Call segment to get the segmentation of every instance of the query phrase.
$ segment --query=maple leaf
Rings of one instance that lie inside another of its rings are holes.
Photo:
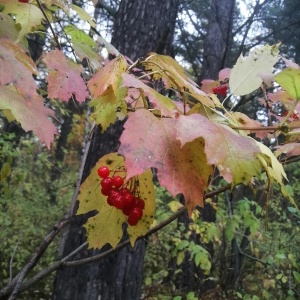
[[[85,58],[90,62],[91,66],[95,69],[99,69],[102,65],[102,60],[100,56],[95,50],[97,47],[97,45],[93,39],[83,31],[78,29],[74,26],[73,25],[69,25],[63,28],[66,34],[70,35],[73,47],[76,54],[81,60]]]
[[[300,99],[300,69],[290,68],[286,68],[274,77],[275,81],[286,90],[291,97],[297,101],[299,101]]]
[[[165,84],[167,88],[172,88],[180,90],[181,93],[192,97],[204,105],[210,107],[214,107],[214,103],[207,94],[200,90],[195,82],[191,81],[186,75],[183,69],[173,58],[169,56],[161,55],[154,53],[150,53],[148,57],[141,63],[144,65],[146,70],[154,72],[153,77],[155,80],[162,79]]]
[[[89,244],[89,248],[100,248],[108,243],[114,248],[117,246],[123,235],[122,224],[128,219],[120,210],[107,204],[107,197],[101,194],[100,180],[97,171],[100,166],[107,166],[111,171],[111,173],[118,171],[118,174],[124,174],[125,170],[124,165],[124,159],[116,153],[111,153],[100,158],[91,172],[80,188],[80,193],[78,197],[79,203],[79,207],[77,214],[84,214],[91,211],[97,210],[99,212],[96,216],[89,218],[87,222],[84,226],[87,230],[87,239]],[[151,170],[147,170],[134,180],[138,180],[140,196],[145,201],[145,207],[143,211],[143,216],[136,226],[128,226],[127,230],[131,243],[133,246],[138,236],[145,235],[153,221],[153,217],[155,210],[155,195],[154,186],[152,180],[152,174]]]
[[[211,165],[216,165],[224,179],[234,185],[241,183],[249,183],[252,177],[260,174],[262,168],[260,163],[257,158],[257,154],[261,152],[255,141],[251,137],[242,136],[227,126],[215,123],[211,121],[199,114],[194,114],[187,116],[180,115],[176,128],[177,130],[177,138],[183,147],[201,136],[205,142],[205,151],[207,158],[207,163]]]
[[[62,51],[57,50],[53,50],[48,53],[44,59],[47,66],[51,69],[46,79],[48,82],[48,98],[57,98],[63,101],[67,101],[71,98],[72,94],[74,94],[78,102],[84,102],[89,95],[87,91],[85,83],[80,74],[84,72],[84,68],[82,66],[75,63],[71,61],[67,61]]]
[[[205,79],[201,81],[201,90],[205,92],[206,93],[213,93],[213,88],[217,87],[218,86],[218,82],[215,80],[207,79]]]
[[[242,96],[252,92],[258,88],[262,82],[262,78],[258,75],[261,73],[271,73],[274,65],[278,59],[278,45],[271,46],[268,45],[255,49],[246,57],[241,54],[236,63],[232,69],[230,75],[229,83],[230,91],[233,94]]]
[[[284,184],[283,183],[283,178],[287,180],[287,177],[282,165],[268,147],[264,145],[261,143],[257,142],[258,145],[262,153],[258,154],[258,158],[267,174],[268,178],[269,178],[271,183],[276,182],[280,185],[281,191],[281,192],[285,198],[286,196],[294,206],[298,209],[298,208],[293,198],[286,188]]]
[[[287,158],[295,156],[299,156],[300,154],[300,144],[298,143],[290,143],[288,144],[287,144],[279,146],[276,147],[275,156],[277,157],[282,154],[285,153],[287,157]]]
[[[102,95],[109,87],[112,88],[112,92],[117,95],[117,91],[119,84],[119,78],[126,69],[127,65],[125,58],[121,54],[119,56],[112,60],[104,67],[97,72],[88,82],[88,87],[93,97],[96,98]]]
[[[21,47],[5,39],[0,39],[0,85],[13,84],[24,97],[28,100],[35,96],[37,87],[36,83],[32,75],[33,74],[37,75],[38,71],[34,63],[31,58],[27,55]]]
[[[17,2],[13,2],[11,3],[6,3],[5,6],[4,10],[2,12],[6,14],[11,14],[16,16],[15,19],[16,24],[20,24],[21,28],[20,33],[19,31],[18,41],[22,38],[27,34],[38,28],[41,24],[41,20],[42,21],[44,17],[42,11],[36,6],[32,4],[23,3]]]
[[[127,93],[127,88],[124,88],[121,86],[122,82],[122,73],[126,70],[127,66],[126,62],[123,56],[120,55],[116,58],[110,62],[104,67],[97,72],[94,77],[89,80],[88,85],[90,91],[94,98],[92,100],[90,104],[94,108],[94,112],[92,113],[91,118],[95,120],[98,125],[101,125],[101,130],[104,131],[108,128],[109,125],[114,123],[117,117],[117,114],[121,115],[121,118],[127,114],[125,98]]]
[[[169,98],[165,96],[160,94],[156,91],[139,80],[132,75],[125,73],[122,75],[123,79],[122,86],[125,87],[133,87],[139,91],[140,92],[140,96],[147,96],[150,103],[154,105],[154,109],[155,108],[161,111],[161,115],[164,116],[170,116],[175,117],[176,113],[175,110],[178,109],[173,101]],[[134,93],[136,98],[136,93]]]
[[[71,8],[75,11],[82,20],[88,22],[91,27],[96,27],[96,25],[94,21],[88,13],[84,10],[78,6],[73,4],[71,4]]]
[[[255,133],[256,137],[263,139],[268,135],[268,131],[266,130],[259,130],[263,127],[262,124],[258,121],[254,120],[250,118],[246,115],[242,113],[238,112],[229,112],[227,115],[229,120],[231,121],[230,124],[239,127],[248,135],[251,133]],[[244,131],[243,128],[251,128],[251,130],[245,129]],[[257,130],[254,129],[258,128],[257,129]]]
[[[44,106],[42,97],[36,93],[35,95],[31,97],[30,101],[28,101],[21,95],[17,91],[14,86],[2,86],[0,89],[0,109],[10,110],[13,115],[17,121],[21,124],[22,128],[26,131],[30,131],[32,130],[45,145],[49,148],[54,136],[57,132],[56,128],[53,123],[49,120],[48,116],[54,117],[54,112],[50,109]]]
[[[20,29],[18,27],[15,23],[13,19],[8,15],[4,14],[1,11],[0,16],[0,37],[4,39],[7,39],[13,41],[17,41],[17,37],[18,39]],[[21,40],[20,45],[25,49],[29,48],[28,47],[28,44],[26,39],[25,38]]]
[[[190,216],[194,207],[198,206],[203,206],[203,196],[208,184],[208,179],[212,172],[211,166],[208,166],[205,153],[203,140],[199,139],[187,144],[182,147],[176,137],[176,128],[177,120],[169,118],[157,118],[147,110],[142,109],[130,114],[124,126],[124,130],[120,139],[121,144],[118,152],[125,157],[125,164],[127,171],[127,179],[142,173],[149,168],[156,168],[159,182],[163,186],[174,196],[183,193]]]
[[[231,68],[226,68],[222,69],[219,73],[219,81],[225,81],[229,79],[230,77],[231,72]]]
[[[287,108],[291,107],[293,105],[294,101],[291,97],[287,91],[281,90],[279,90],[273,93],[268,93],[268,99],[274,103],[274,104],[279,101],[284,104]],[[265,99],[264,102],[265,104]]]
[[[126,104],[125,99],[127,93],[127,89],[121,87],[121,77],[118,82],[119,87],[116,95],[110,87],[106,90],[104,94],[95,98],[90,102],[90,106],[94,108],[94,110],[91,117],[97,124],[101,126],[101,131],[104,132],[109,126],[111,124],[115,123],[117,117],[122,120],[127,114],[127,108]]]

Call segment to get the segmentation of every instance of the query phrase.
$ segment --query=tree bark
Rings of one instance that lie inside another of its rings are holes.
[[[231,43],[232,33],[232,28],[233,16],[236,0],[211,0],[211,10],[208,22],[207,31],[206,37],[204,41],[203,73],[203,79],[217,79],[219,71],[225,67],[225,63],[229,53]]]
[[[142,281],[143,263],[146,246],[146,241],[140,239],[133,248],[129,246],[101,261],[80,267],[60,269],[57,273],[53,291],[53,299],[58,300],[66,299],[79,300],[84,299],[119,300],[132,300],[140,298]],[[149,51],[171,54],[173,36],[178,6],[178,0],[168,0],[164,1],[158,0],[141,1],[137,0],[122,0],[115,19],[112,43],[120,52],[134,60],[144,55]],[[119,122],[113,125],[103,134],[97,129],[93,135],[91,147],[89,151],[84,172],[84,180],[89,174],[91,169],[100,157],[108,153],[117,151],[119,144],[119,138],[123,129],[123,122]],[[86,240],[85,233],[82,226],[88,217],[75,216],[68,230],[66,241],[62,248],[61,256],[66,255],[76,248]],[[108,249],[108,246],[101,250],[83,250],[74,260],[95,254]]]

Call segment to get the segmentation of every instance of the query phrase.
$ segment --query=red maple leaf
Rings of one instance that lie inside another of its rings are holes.
[[[124,126],[125,129],[120,139],[121,145],[118,152],[125,157],[125,164],[127,171],[127,179],[140,174],[149,168],[156,168],[158,179],[161,185],[166,187],[169,192],[174,196],[181,193],[185,196],[186,204],[190,214],[195,206],[203,206],[203,196],[208,184],[208,179],[213,169],[207,164],[203,140],[198,140],[187,144],[181,147],[180,143],[176,138],[176,126],[177,120],[169,118],[158,118],[146,110],[142,109],[129,115],[129,117]]]
[[[84,72],[84,68],[80,65],[75,63],[72,61],[67,61],[65,56],[62,51],[56,50],[51,50],[44,59],[45,62],[50,69],[49,73],[46,79],[48,82],[48,94],[49,98],[55,98],[59,99],[63,101],[68,101],[71,97],[74,94],[78,102],[84,102],[87,97],[89,96],[86,85],[83,79],[80,74]]]

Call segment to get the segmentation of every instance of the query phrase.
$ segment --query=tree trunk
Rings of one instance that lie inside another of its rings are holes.
[[[98,262],[80,267],[60,269],[57,273],[54,285],[53,296],[54,300],[68,299],[77,300],[90,299],[112,300],[116,299],[129,300],[139,299],[141,292],[143,265],[146,244],[145,240],[140,240],[133,248],[129,246]],[[164,1],[158,0],[141,1],[137,0],[122,0],[115,19],[113,32],[112,43],[120,52],[134,60],[150,51],[155,51],[161,53],[170,53],[178,7],[178,0],[168,0]],[[87,159],[84,174],[84,180],[89,174],[91,169],[100,157],[108,153],[117,151],[119,144],[119,138],[123,129],[123,122],[118,122],[110,127],[102,135],[98,129],[94,132],[92,144]],[[88,217],[75,216],[68,229],[66,241],[63,245],[61,255],[64,256],[72,251],[86,240],[85,233],[82,226]],[[93,255],[100,252],[99,250],[89,250],[85,249],[73,259],[77,259]],[[105,247],[101,251],[105,251],[109,247]]]
[[[203,79],[217,79],[219,71],[224,68],[226,60],[228,56],[231,43],[232,34],[232,28],[233,16],[235,5],[236,0],[211,0],[211,10],[208,22],[207,32],[204,44],[203,72]]]

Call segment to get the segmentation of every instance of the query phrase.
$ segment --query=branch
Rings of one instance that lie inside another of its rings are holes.
[[[25,277],[31,269],[35,266],[39,259],[43,254],[55,237],[69,222],[71,218],[71,214],[67,214],[56,224],[54,226],[52,230],[45,238],[34,254],[33,254],[28,262],[15,278],[4,288],[0,291],[0,297],[8,293],[7,292],[7,291],[13,289],[13,291],[9,299],[10,300],[14,300],[20,289],[22,284],[22,282]]]
[[[47,276],[54,271],[63,266],[68,267],[74,267],[97,261],[109,255],[114,252],[119,250],[130,244],[130,240],[126,240],[118,245],[115,249],[111,249],[100,254],[87,258],[75,261],[68,262],[66,261],[76,254],[86,246],[87,242],[84,243],[77,248],[72,252],[63,258],[55,262],[50,266],[37,274],[31,278],[21,285],[18,291],[23,291],[27,289],[39,281]],[[148,231],[145,235],[137,238],[137,240],[147,237],[158,231],[166,226],[175,220],[180,216],[186,212],[187,208],[183,207],[167,219]],[[230,189],[232,185],[227,185],[214,191],[207,193],[204,197],[204,199],[210,198],[225,191]],[[0,291],[0,298],[8,294],[12,291],[13,287],[13,283],[11,283]]]
[[[45,12],[45,11],[40,1],[41,0],[37,0],[38,7],[39,7],[42,12],[42,13],[44,16],[49,26],[55,40],[57,45],[58,49],[61,50],[61,46],[59,42],[58,38],[55,32],[47,15]]]
[[[82,180],[84,170],[92,139],[92,136],[95,128],[95,124],[93,124],[93,125],[88,136],[88,138],[86,144],[84,148],[84,154],[82,158],[80,167],[77,181],[76,185],[71,202],[69,210],[69,214],[74,215],[75,214],[76,204],[78,195]],[[66,230],[64,230],[60,244],[58,253],[58,257],[62,256],[65,245],[69,231],[69,228],[66,228]]]
[[[263,131],[265,130],[270,131],[283,130],[283,131],[295,129],[299,129],[300,127],[300,125],[298,121],[296,124],[291,123],[282,125],[281,123],[277,125],[273,126],[256,127],[238,126],[231,126],[229,125],[230,128],[237,130],[242,130],[259,131]]]
[[[105,3],[106,2],[102,0],[98,0],[97,5],[96,3],[95,8],[101,8],[105,10],[109,15],[110,16],[114,18],[116,17],[117,11],[115,10],[111,7]]]

